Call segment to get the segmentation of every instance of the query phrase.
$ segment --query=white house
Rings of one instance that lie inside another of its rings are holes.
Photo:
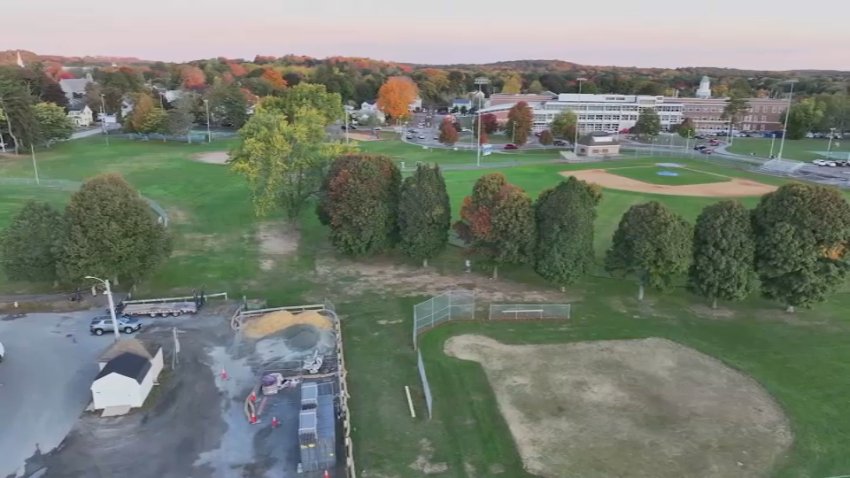
[[[93,409],[98,410],[104,410],[104,415],[114,415],[126,413],[131,408],[141,407],[151,390],[163,367],[163,355],[160,347],[155,354],[151,355],[143,344],[135,339],[125,339],[113,344],[99,359],[100,372],[96,377],[91,387],[93,402]]]
[[[73,104],[73,101],[69,108],[67,115],[74,123],[78,127],[89,127],[93,122],[93,112],[86,104]]]

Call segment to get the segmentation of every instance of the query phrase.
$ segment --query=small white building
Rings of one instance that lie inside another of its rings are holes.
[[[602,157],[615,156],[619,154],[620,148],[619,142],[612,134],[604,132],[594,132],[584,136],[579,139],[576,152],[579,156],[598,157]]]
[[[89,127],[93,122],[93,111],[85,104],[71,104],[67,115],[73,122],[76,127]]]
[[[422,107],[422,101],[421,97],[417,96],[414,101],[410,103],[409,107],[409,111],[414,112],[420,111]]]
[[[161,347],[152,355],[142,343],[136,339],[123,339],[112,345],[99,359],[100,372],[96,377],[91,387],[93,402],[93,409],[98,410],[104,410],[104,415],[114,415],[126,413],[132,408],[141,407],[145,401],[163,368],[163,356]]]

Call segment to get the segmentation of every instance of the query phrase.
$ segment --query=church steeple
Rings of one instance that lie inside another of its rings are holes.
[[[17,51],[17,57],[16,61],[17,65],[21,68],[24,68],[25,66],[21,56],[20,51]]]

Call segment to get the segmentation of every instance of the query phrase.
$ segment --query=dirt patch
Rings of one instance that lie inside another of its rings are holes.
[[[365,133],[349,133],[350,139],[358,141],[377,141],[382,139],[379,137],[375,137],[374,135]]]
[[[172,224],[187,224],[191,222],[190,218],[191,218],[190,214],[186,211],[180,208],[174,207],[169,207],[167,210],[169,221]]]
[[[379,320],[376,322],[380,325],[390,325],[399,324],[403,322],[403,320],[399,319],[395,320]]]
[[[733,310],[723,307],[719,307],[715,309],[705,305],[699,304],[690,304],[689,309],[696,315],[704,318],[717,319],[730,319],[735,317],[735,313]]]
[[[279,259],[290,255],[297,252],[298,246],[300,239],[300,231],[293,226],[277,222],[266,222],[260,224],[257,233],[257,239],[259,243],[260,253],[260,266],[261,270],[268,271],[273,269]]]
[[[474,289],[477,298],[486,301],[546,302],[574,302],[580,299],[580,295],[570,290],[566,294],[554,289],[544,289],[506,280],[494,280],[478,274],[441,274],[432,269],[402,265],[383,259],[370,259],[370,263],[334,258],[321,258],[316,261],[315,272],[320,282],[329,283],[338,282],[342,277],[355,279],[345,283],[344,287],[334,293],[340,295],[354,296],[369,292],[390,293],[403,296],[419,296],[440,294],[450,289]]]
[[[212,152],[199,153],[192,156],[192,159],[196,161],[211,164],[225,165],[229,159],[229,153],[226,151],[216,151]]]
[[[766,476],[792,442],[792,434],[783,412],[757,382],[708,356],[665,339],[608,341],[547,345],[506,345],[483,336],[465,335],[450,338],[445,344],[446,354],[482,364],[528,471],[546,477],[577,476],[588,478],[618,476],[665,478],[683,477],[713,478]]]
[[[430,461],[433,457],[434,450],[429,440],[423,438],[419,441],[421,452],[415,461],[408,466],[412,469],[419,471],[425,474],[440,474],[448,471],[448,465],[443,462],[433,463]]]
[[[560,172],[564,176],[572,176],[578,179],[597,184],[605,188],[655,194],[681,196],[712,197],[731,197],[760,196],[776,190],[777,187],[749,180],[734,178],[726,182],[685,185],[667,185],[653,184],[617,175],[603,169],[589,169],[591,170],[568,171]]]

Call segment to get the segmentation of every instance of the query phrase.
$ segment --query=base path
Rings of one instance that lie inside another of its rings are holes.
[[[706,197],[727,197],[760,196],[776,190],[778,187],[744,179],[733,178],[725,182],[684,185],[665,185],[649,183],[617,175],[603,169],[593,169],[589,170],[567,171],[560,172],[564,176],[572,176],[578,179],[597,184],[605,188],[666,195]]]

